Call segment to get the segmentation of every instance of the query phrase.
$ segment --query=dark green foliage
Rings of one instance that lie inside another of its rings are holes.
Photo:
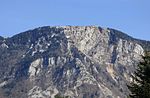
[[[148,51],[147,53],[146,51],[145,56],[143,56],[143,60],[138,64],[137,69],[134,76],[133,77],[133,81],[128,87],[131,92],[130,97],[133,98],[150,98],[150,54]]]

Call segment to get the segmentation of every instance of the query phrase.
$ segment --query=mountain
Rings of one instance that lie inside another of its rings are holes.
[[[6,38],[0,37],[0,96],[3,96],[5,98],[55,98],[55,96],[67,96],[70,98],[126,98],[129,93],[129,91],[126,84],[132,81],[131,75],[135,69],[136,65],[141,59],[141,55],[143,55],[145,50],[150,50],[150,42],[133,38],[119,31],[109,28],[104,29],[104,28],[93,26],[54,26],[56,27],[44,26],[46,27],[41,27],[18,34],[10,38]]]

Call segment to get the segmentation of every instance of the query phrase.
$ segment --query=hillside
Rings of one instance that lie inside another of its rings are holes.
[[[92,26],[58,26],[52,27],[48,26],[44,26],[15,35],[10,38],[6,38],[0,37],[0,88],[0,94],[7,98],[55,98],[56,95],[63,96],[68,96],[71,98],[126,98],[129,92],[126,85],[128,82],[132,80],[130,76],[135,69],[136,65],[139,61],[145,50],[150,50],[150,42],[133,38],[117,30],[111,29],[110,28],[104,29],[100,27]]]

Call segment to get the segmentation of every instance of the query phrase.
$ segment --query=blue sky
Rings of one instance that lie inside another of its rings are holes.
[[[38,27],[48,25],[52,26],[59,25],[77,25],[81,26],[90,25],[94,25],[98,26],[114,28],[122,31],[136,38],[150,40],[150,29],[149,31],[150,25],[150,0],[0,0],[0,31],[0,35],[6,37],[10,36],[9,37],[24,31]]]

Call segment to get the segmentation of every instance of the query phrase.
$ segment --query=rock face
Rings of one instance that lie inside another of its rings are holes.
[[[0,92],[7,98],[55,98],[56,95],[63,96],[67,96],[71,98],[126,98],[129,92],[126,85],[130,81],[132,81],[131,75],[144,52],[144,49],[149,49],[150,43],[149,41],[143,41],[135,39],[119,31],[110,28],[104,29],[100,27],[92,26],[60,26],[52,27],[46,26],[24,32],[7,39],[1,37],[0,40],[0,88],[1,88]]]

